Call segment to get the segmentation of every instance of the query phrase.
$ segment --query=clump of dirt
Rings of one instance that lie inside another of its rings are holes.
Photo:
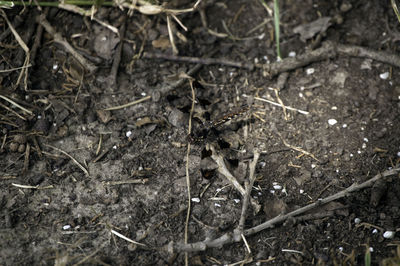
[[[279,265],[308,264],[362,263],[369,251],[374,265],[392,256],[399,245],[400,201],[399,163],[400,151],[400,88],[398,74],[398,22],[389,3],[378,1],[281,1],[281,46],[283,61],[277,64],[272,18],[261,1],[203,1],[195,11],[177,16],[187,32],[171,17],[166,18],[164,13],[151,16],[136,12],[130,16],[116,8],[100,7],[94,17],[119,29],[119,36],[103,25],[65,10],[47,7],[41,13],[32,8],[7,10],[7,18],[33,53],[30,67],[0,73],[1,170],[0,205],[0,258],[3,265],[36,264],[160,264],[183,265],[187,250],[189,264],[196,265],[250,263]],[[26,55],[3,17],[1,71],[23,66]],[[188,199],[187,182],[189,178],[191,209],[187,231],[189,247],[184,245]],[[180,9],[191,7],[194,3],[173,1],[170,5]],[[170,30],[179,55],[173,54]],[[248,208],[244,218],[242,206],[248,199]],[[255,154],[260,154],[252,175]],[[378,181],[356,187],[372,178]],[[293,213],[308,205],[312,206],[303,212]],[[69,43],[78,56],[65,47]],[[57,34],[50,33],[46,20]],[[80,56],[90,63],[81,65]],[[249,188],[249,178],[254,178],[253,186]],[[229,174],[237,181],[228,181]]]

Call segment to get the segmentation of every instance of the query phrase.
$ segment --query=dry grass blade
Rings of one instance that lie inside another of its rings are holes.
[[[89,172],[87,171],[85,167],[84,167],[73,157],[66,152],[58,148],[51,145],[45,144],[45,146],[49,147],[57,151],[62,153],[71,159],[85,174],[87,176],[89,176]]]
[[[27,64],[29,65],[14,68],[10,69],[2,70],[0,70],[0,73],[5,73],[15,71],[22,69],[28,68],[32,66],[31,64]]]
[[[255,100],[257,100],[269,103],[276,106],[283,108],[281,104],[265,99],[258,97],[254,97]],[[307,115],[310,113],[307,111],[305,111],[288,106],[285,106],[286,109],[289,110],[297,111],[298,112],[305,115]],[[243,97],[247,98],[250,96],[246,95],[243,95]]]
[[[142,246],[146,246],[146,245],[135,241],[119,233],[114,230],[111,229],[111,233],[114,234],[119,237],[127,241],[136,245]]]
[[[33,112],[21,106],[12,100],[2,95],[0,95],[0,99],[1,98],[5,100],[18,108],[27,113],[31,115],[33,114]]]
[[[123,105],[112,107],[110,107],[103,110],[105,111],[109,111],[122,109],[128,107],[145,101],[150,99],[151,97],[152,96],[147,96],[145,97],[140,99]]]
[[[17,80],[16,84],[17,86],[20,82],[23,76],[25,76],[24,81],[25,90],[27,89],[27,85],[28,67],[30,59],[30,52],[28,47],[22,39],[11,23],[8,19],[5,13],[1,8],[0,10],[1,14],[7,23],[8,26],[11,31],[19,44],[25,52],[26,55],[24,63],[22,67],[22,70]]]

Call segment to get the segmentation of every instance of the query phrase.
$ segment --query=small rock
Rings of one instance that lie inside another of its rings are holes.
[[[173,109],[170,113],[168,117],[168,119],[169,123],[176,127],[180,128],[187,124],[187,117],[184,113],[177,109]]]
[[[15,135],[13,139],[14,141],[15,142],[21,144],[25,144],[27,140],[26,136],[24,135],[19,134]]]
[[[15,142],[11,142],[9,148],[10,146],[10,151],[12,152],[16,152],[18,150],[19,144]]]

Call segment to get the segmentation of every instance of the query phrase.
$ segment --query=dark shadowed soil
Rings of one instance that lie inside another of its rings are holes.
[[[123,39],[98,23],[71,12],[55,8],[47,8],[47,21],[76,51],[98,69],[91,71],[82,65],[45,29],[38,27],[40,11],[32,7],[5,9],[6,15],[29,48],[41,37],[27,73],[21,76],[21,69],[0,73],[0,169],[0,265],[72,265],[76,263],[91,265],[181,265],[185,263],[185,253],[176,245],[184,242],[185,222],[188,203],[186,168],[186,153],[190,142],[188,169],[192,199],[188,230],[188,244],[231,234],[238,227],[244,198],[220,171],[213,158],[224,158],[225,165],[242,186],[249,177],[249,166],[255,153],[259,152],[251,198],[261,207],[257,213],[250,205],[244,229],[249,229],[277,216],[283,215],[398,167],[400,155],[400,79],[397,66],[361,55],[353,56],[339,53],[287,71],[287,80],[281,75],[271,75],[266,65],[277,62],[272,17],[258,0],[221,0],[201,2],[199,11],[177,15],[187,32],[171,17],[178,56],[216,58],[225,60],[222,64],[205,65],[191,73],[195,63],[153,58],[155,54],[172,55],[165,13],[149,17],[136,11],[130,16],[118,8],[100,8],[95,17],[119,29]],[[249,264],[254,265],[318,265],[362,264],[369,251],[374,265],[393,257],[400,244],[400,182],[398,173],[384,178],[367,187],[253,234],[246,234],[235,243],[188,252],[189,265]],[[309,53],[327,43],[367,47],[378,53],[399,54],[400,27],[389,1],[311,1],[281,1],[281,58]],[[0,20],[0,70],[6,70],[24,65],[25,54],[3,16]],[[195,104],[192,116],[192,135],[188,137],[192,93],[189,81],[184,79],[180,86],[173,85],[183,77],[182,73],[188,73],[194,78]],[[191,7],[191,1],[171,1],[170,6],[179,9]],[[114,110],[105,110],[141,100],[142,101]],[[243,67],[230,66],[226,60],[237,62]],[[118,65],[116,83],[112,78]],[[142,244],[131,243],[120,235]]]

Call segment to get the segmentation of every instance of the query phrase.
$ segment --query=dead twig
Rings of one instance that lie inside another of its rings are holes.
[[[281,61],[270,64],[260,65],[255,65],[258,67],[263,67],[265,76],[273,77],[278,74],[296,69],[307,65],[314,62],[317,62],[336,57],[339,54],[353,57],[368,58],[397,67],[400,67],[400,57],[399,55],[383,51],[377,51],[364,47],[352,45],[337,44],[327,41],[322,44],[322,47],[303,54],[293,58],[286,58]]]
[[[240,68],[245,68],[251,70],[254,68],[254,65],[250,63],[245,63],[232,61],[223,59],[213,58],[203,58],[195,57],[181,56],[164,54],[156,53],[151,53],[145,52],[142,57],[142,58],[149,59],[159,59],[173,61],[183,62],[190,63],[194,63],[204,65],[223,65]]]
[[[256,149],[254,152],[254,157],[252,162],[250,163],[249,168],[249,180],[247,184],[245,194],[243,198],[243,202],[241,216],[239,222],[238,228],[241,233],[243,232],[244,226],[245,221],[247,216],[247,212],[249,201],[251,197],[251,192],[256,178],[255,173],[255,168],[260,154]]]
[[[183,84],[186,79],[181,78],[181,79],[170,85],[165,85],[161,87],[160,92],[161,94],[165,94],[177,88]],[[190,69],[187,73],[187,75],[192,76],[196,73],[202,68],[203,64],[198,63],[197,65]],[[219,49],[214,49],[205,55],[205,58],[213,56],[218,50]]]
[[[337,49],[338,53],[349,56],[353,57],[368,58],[400,68],[400,56],[396,54],[383,51],[377,51],[367,48],[359,46],[338,44]]]
[[[67,40],[62,37],[61,33],[55,31],[55,30],[50,24],[47,20],[45,14],[41,14],[37,19],[38,21],[53,38],[55,42],[56,42],[63,46],[67,52],[69,52],[83,67],[89,71],[89,73],[93,73],[97,70],[97,66],[96,66],[90,62],[80,54],[71,46]]]
[[[30,61],[33,66],[35,61],[37,51],[40,46],[43,32],[43,26],[40,24],[38,24],[36,30],[36,32],[34,42],[32,46],[31,51]],[[47,17],[47,15],[49,11],[49,7],[47,7],[44,9],[44,13]]]
[[[218,167],[218,172],[224,176],[226,177],[226,178],[235,188],[242,196],[242,197],[246,197],[246,193],[245,189],[241,186],[237,180],[230,172],[227,168],[224,162],[224,158],[216,152],[215,148],[211,145],[209,145],[210,150],[211,149],[212,153],[211,158],[217,163]],[[256,213],[260,210],[261,207],[254,199],[250,198],[250,201]]]
[[[126,23],[126,15],[125,15],[121,18],[122,22],[122,23],[121,27],[119,31],[119,37],[120,41],[115,51],[113,62],[111,69],[110,74],[107,79],[108,80],[108,84],[112,89],[116,89],[117,82],[117,78],[118,70],[121,59],[123,43],[124,35],[125,37]]]
[[[372,178],[360,184],[353,184],[349,187],[326,198],[322,199],[284,215],[280,215],[252,228],[248,229],[243,232],[244,236],[252,235],[268,228],[272,228],[276,225],[281,223],[290,218],[304,213],[329,202],[342,198],[362,189],[372,186],[379,179],[395,175],[400,173],[400,168],[395,168],[376,175]],[[209,248],[220,248],[227,244],[241,241],[241,236],[235,235],[235,232],[229,232],[216,239],[208,240],[187,244],[170,242],[164,249],[171,253],[184,251],[191,252],[203,251]]]

